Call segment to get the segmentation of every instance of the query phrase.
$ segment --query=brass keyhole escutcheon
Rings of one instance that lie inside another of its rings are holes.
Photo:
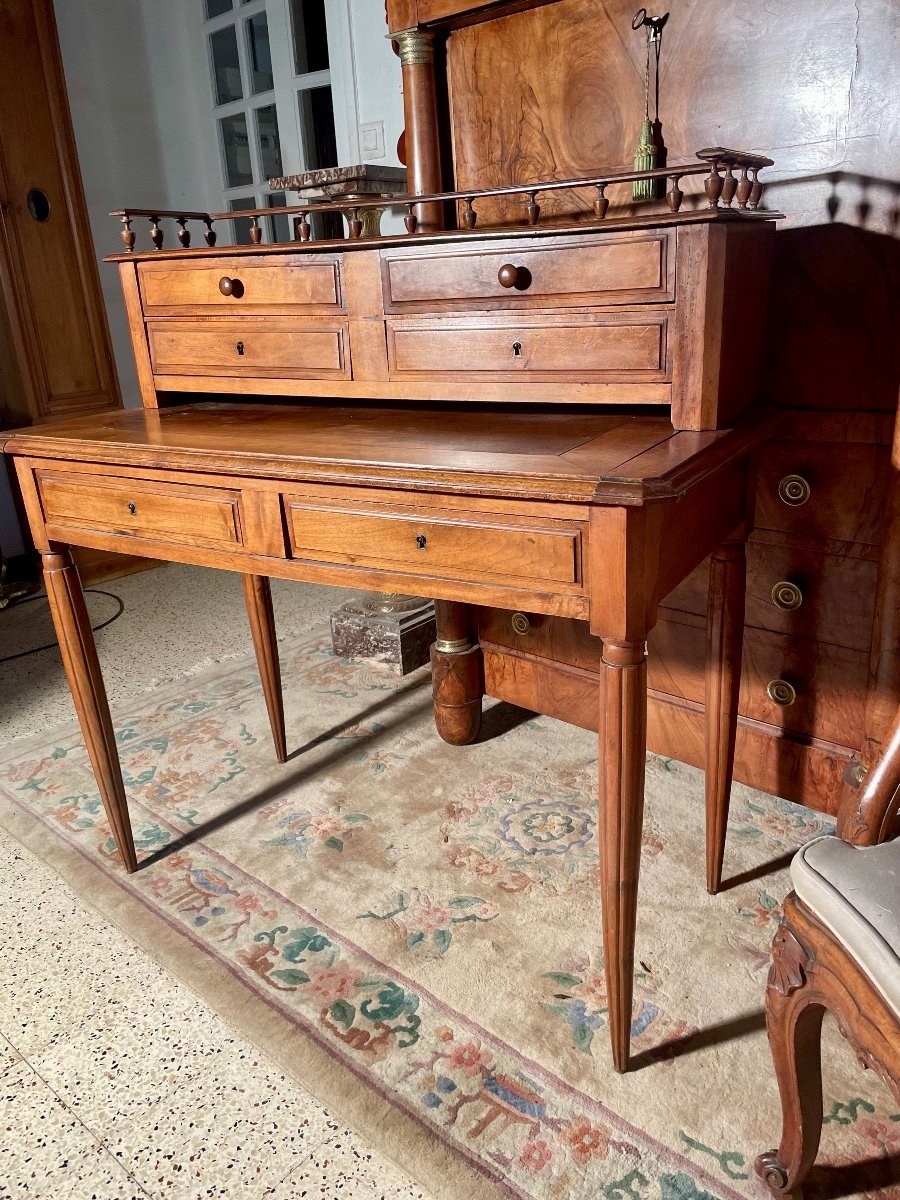
[[[511,624],[514,633],[519,636],[524,636],[529,634],[531,629],[530,621],[527,615],[521,612],[517,612],[512,615]]]
[[[420,534],[416,536],[416,545],[419,550],[425,550],[427,543],[427,538],[425,534]]]
[[[244,342],[240,339],[236,344],[236,351],[239,356],[244,356],[245,352]]]
[[[809,500],[811,492],[810,484],[802,476],[795,474],[790,474],[781,479],[778,486],[778,494],[782,502],[790,506],[799,506],[804,504]]]
[[[799,608],[803,602],[803,593],[797,585],[788,581],[778,581],[771,590],[771,598],[775,606],[784,611],[793,611]]]
[[[522,345],[520,341],[515,341],[512,346],[513,353],[514,357],[521,357],[522,349]]]
[[[136,515],[137,510],[136,503],[132,502],[128,502],[127,507],[129,514]]]
[[[767,686],[767,693],[770,699],[776,704],[782,707],[787,707],[793,705],[797,698],[796,690],[788,681],[781,679],[777,679],[769,682]]]

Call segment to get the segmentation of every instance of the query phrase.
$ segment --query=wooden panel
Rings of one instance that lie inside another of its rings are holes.
[[[163,319],[146,323],[151,359],[156,374],[252,376],[269,374],[277,378],[351,377],[346,351],[346,325],[329,326],[272,319],[264,321],[216,320],[203,323],[184,320]]]
[[[474,515],[450,520],[429,509],[404,515],[360,511],[360,507],[325,507],[305,503],[302,497],[286,497],[292,552],[296,558],[354,565],[363,565],[451,577],[481,576],[532,581],[544,589],[550,584],[568,591],[578,586],[580,575],[580,529],[550,522],[543,526],[488,523]]]
[[[388,353],[391,377],[489,375],[500,379],[519,376],[590,381],[624,379],[655,381],[666,379],[666,314],[540,319],[530,317],[389,319],[387,323]]]
[[[289,312],[296,309],[320,312],[338,311],[342,306],[339,255],[271,255],[259,260],[246,257],[217,257],[210,259],[143,261],[138,264],[138,275],[145,313],[149,315],[237,312]],[[221,280],[228,280],[229,294],[224,294],[220,287]]]
[[[553,305],[564,306],[634,303],[674,299],[674,264],[670,255],[671,234],[663,230],[644,234],[612,236],[599,240],[552,238],[526,248],[521,242],[495,243],[465,251],[438,247],[429,252],[382,251],[385,312],[400,312],[411,308],[448,309],[524,308]],[[515,267],[517,276],[512,286],[502,286],[498,278],[501,267]]]
[[[478,612],[478,636],[482,644],[491,644],[510,649],[531,656],[550,659],[561,664],[577,667],[583,670],[599,671],[602,654],[602,641],[592,635],[587,622],[522,613],[514,614],[507,610],[480,608]],[[521,632],[523,619],[527,622],[527,631]],[[518,630],[514,625],[513,616],[517,617]]]
[[[0,290],[4,295],[0,342],[0,378],[16,383],[0,396],[0,418],[8,425],[27,423],[44,417],[115,407],[120,403],[105,314],[81,185],[51,0],[2,0],[0,7],[0,57],[6,65],[0,76]],[[46,219],[35,219],[27,202],[33,188],[43,193],[49,206]]]
[[[176,484],[152,484],[139,480],[124,484],[120,481],[104,483],[95,476],[39,470],[37,474],[41,499],[47,524],[57,529],[86,529],[138,538],[158,539],[218,548],[236,547],[242,542],[237,518],[238,493],[222,489],[205,489]]]
[[[817,740],[800,741],[773,727],[740,716],[737,731],[734,773],[735,780],[821,811],[835,813],[843,794],[842,771],[852,760],[850,751]],[[596,725],[599,708],[597,676],[544,660],[527,658],[488,647],[485,651],[485,690],[488,695],[593,731]],[[703,704],[685,703],[654,691],[648,698],[647,749],[703,769],[705,764]]]
[[[759,456],[758,466],[755,522],[758,527],[818,537],[873,545],[881,542],[881,524],[891,471],[889,447],[867,444],[772,440]],[[782,494],[799,499],[804,493],[803,482],[808,483],[808,500],[791,504]],[[791,484],[792,475],[802,482]]]

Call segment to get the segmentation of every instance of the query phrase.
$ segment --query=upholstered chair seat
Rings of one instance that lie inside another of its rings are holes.
[[[791,868],[792,883],[797,896],[830,931],[857,962],[896,1014],[900,1017],[900,838],[877,846],[865,847],[854,846],[836,837],[827,836],[816,839],[802,848],[794,858]]]

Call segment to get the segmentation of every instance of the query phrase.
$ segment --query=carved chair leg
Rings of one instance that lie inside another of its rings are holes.
[[[264,576],[241,574],[246,605],[260,677],[274,742],[277,761],[284,763],[287,757],[284,714],[278,650],[269,578]]]
[[[647,700],[645,642],[617,642],[604,639],[599,738],[599,803],[601,896],[605,969],[612,1054],[615,1069],[621,1073],[628,1069],[633,995],[634,950],[644,797]]]
[[[57,547],[42,554],[44,580],[62,659],[87,750],[105,811],[122,862],[129,873],[136,870],[137,862],[115,737],[89,616],[86,609],[79,575],[68,547]]]
[[[720,546],[712,557],[709,582],[705,698],[705,730],[706,866],[707,888],[714,895],[720,888],[731,791],[742,657],[746,578],[745,547],[743,541],[729,541]]]
[[[758,1156],[755,1168],[775,1196],[802,1200],[802,1182],[814,1161],[819,1147],[823,1118],[821,1059],[821,1030],[825,1009],[818,1000],[806,974],[806,952],[791,930],[786,922],[777,933],[773,949],[773,963],[766,995],[766,1013],[769,1040],[782,1103],[783,1131],[779,1148]]]
[[[483,657],[475,635],[475,614],[472,606],[461,603],[437,600],[435,604],[437,639],[431,650],[435,723],[441,738],[450,744],[463,745],[472,742],[477,736],[481,726],[483,686]]]

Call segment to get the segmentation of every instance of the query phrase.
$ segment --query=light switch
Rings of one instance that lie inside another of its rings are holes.
[[[382,121],[378,121],[359,125],[360,148],[363,160],[371,160],[385,157],[384,138],[384,125]]]

